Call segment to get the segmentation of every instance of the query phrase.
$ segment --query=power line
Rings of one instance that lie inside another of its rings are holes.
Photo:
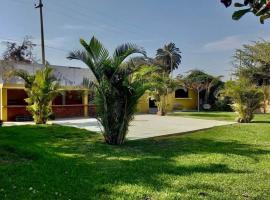
[[[89,16],[88,12],[82,4],[81,3],[82,7],[81,6],[80,10],[74,8],[77,6],[75,6],[71,7],[70,4],[61,4],[60,1],[56,1],[53,8],[56,6],[62,9],[58,9],[57,8],[57,12],[60,10],[60,11],[65,10],[71,10],[75,15],[71,15],[67,16],[72,19],[76,18],[79,19],[80,17],[80,21],[84,21],[85,23],[89,23],[90,21],[86,19],[90,19],[94,17],[90,15]],[[103,14],[99,14],[100,17],[103,17],[103,19],[100,18],[95,21],[91,21],[92,23],[93,23],[98,26],[100,25],[97,21],[102,21],[103,24],[108,25],[104,27],[100,26],[102,27],[98,27],[107,31],[111,31],[119,33],[128,32],[134,34],[138,34],[138,32],[141,32],[142,34],[142,29],[138,29],[135,31],[125,28],[125,31],[123,31],[118,27],[113,24],[108,22],[107,20],[112,18],[110,17],[104,18],[105,15]],[[125,23],[132,27],[136,27],[137,26],[130,25],[130,23]],[[83,9],[87,12],[81,12],[81,11]],[[123,23],[123,19],[118,21],[122,21]],[[66,16],[68,15],[65,13]],[[62,14],[64,14],[63,11]],[[76,4],[78,3],[77,1]]]

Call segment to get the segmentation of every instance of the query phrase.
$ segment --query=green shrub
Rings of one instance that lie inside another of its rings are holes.
[[[232,98],[233,103],[231,105],[233,109],[238,115],[237,121],[240,123],[250,123],[254,117],[254,112],[262,106],[263,97],[263,93],[262,92],[256,85],[252,84],[247,80],[245,79],[240,79],[242,80],[234,81],[229,81],[225,84],[225,88],[223,92],[223,94],[228,96]]]
[[[25,90],[28,96],[25,100],[28,104],[27,109],[33,116],[34,120],[36,124],[45,124],[48,120],[52,113],[51,103],[58,93],[59,84],[53,74],[53,69],[47,66],[36,72],[36,74],[30,75],[25,71],[19,70],[21,71],[14,71],[12,74],[15,76],[21,77],[25,82]]]

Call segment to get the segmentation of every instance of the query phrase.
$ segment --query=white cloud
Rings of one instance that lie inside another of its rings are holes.
[[[244,39],[239,36],[229,36],[220,40],[211,42],[204,45],[203,49],[207,51],[229,51],[233,50],[237,48],[240,48],[247,40]]]

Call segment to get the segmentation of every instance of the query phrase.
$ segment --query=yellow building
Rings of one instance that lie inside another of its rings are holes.
[[[82,86],[83,79],[86,78],[93,79],[93,75],[88,68],[80,68],[56,66],[50,66],[54,69],[54,73],[60,83],[62,90],[60,95],[56,97],[52,104],[52,110],[56,118],[75,117],[82,117],[95,116],[95,107],[92,103],[93,98]],[[0,62],[0,119],[4,121],[18,121],[31,120],[31,116],[26,107],[27,105],[25,101],[27,97],[24,86],[24,82],[18,78],[6,79],[3,72],[10,70],[24,70],[33,75],[37,70],[42,68],[43,65],[33,64],[4,63]],[[167,96],[168,107],[168,111],[179,110],[195,110],[197,106],[197,95],[195,91],[191,90],[179,89]],[[138,109],[138,113],[156,113],[157,109],[154,101],[149,98],[150,97],[146,94],[139,100]]]
[[[59,81],[61,86],[61,93],[56,97],[52,103],[52,109],[55,117],[61,118],[78,117],[86,117],[95,115],[95,107],[91,102],[91,97],[88,93],[82,86],[83,81],[84,77],[90,78],[93,77],[89,69],[83,68],[66,67],[58,66],[51,66],[54,70],[55,75]],[[0,119],[4,121],[27,121],[32,119],[31,114],[27,111],[26,107],[27,105],[25,101],[27,97],[24,86],[24,82],[20,78],[5,79],[4,72],[8,70],[7,68],[5,71],[0,71]],[[22,70],[26,71],[30,74],[34,74],[37,70],[42,68],[42,65],[34,64],[28,64],[8,63],[8,65],[12,66],[11,70]],[[6,68],[7,64],[0,62],[0,69]]]
[[[180,88],[173,92],[167,96],[168,110],[170,112],[177,110],[185,111],[188,110],[196,110],[197,108],[198,96],[196,91],[192,90],[191,89],[187,90]],[[155,113],[156,111],[156,106],[154,100],[151,99],[148,94],[145,94],[139,101],[137,109],[139,113]]]

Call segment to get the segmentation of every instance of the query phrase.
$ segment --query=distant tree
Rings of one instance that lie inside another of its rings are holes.
[[[6,42],[6,49],[2,56],[4,61],[11,61],[27,63],[32,63],[36,60],[35,59],[32,52],[34,47],[36,46],[32,41],[30,37],[26,36],[21,44],[17,44],[16,42]]]
[[[198,97],[198,112],[200,109],[200,93],[204,91],[203,105],[204,104],[209,104],[209,98],[211,94],[214,98],[214,92],[213,88],[221,83],[221,77],[223,76],[213,76],[206,73],[200,70],[191,70],[188,75],[183,78],[183,80],[185,84],[186,87],[197,91]]]
[[[244,15],[247,13],[252,13],[257,16],[260,17],[260,22],[263,23],[266,19],[270,18],[270,1],[268,0],[238,0],[238,2],[234,3],[234,7],[240,8],[244,8],[234,12],[232,17],[234,20],[238,20]],[[221,0],[222,3],[227,7],[231,6],[231,5],[233,2],[233,0]]]
[[[238,77],[242,77],[250,79],[252,83],[256,84],[257,85],[270,85],[270,42],[262,40],[249,45],[244,45],[242,49],[240,49],[236,50],[234,57],[234,63],[236,70],[235,75]]]
[[[164,47],[157,50],[155,61],[160,67],[162,67],[165,72],[169,74],[172,73],[173,70],[178,69],[178,68],[181,63],[181,58],[182,60],[180,48],[175,47],[177,46],[173,43],[168,43],[170,44],[164,45]]]
[[[12,75],[22,78],[25,82],[25,89],[28,96],[25,100],[28,104],[27,109],[33,116],[34,120],[36,124],[45,124],[48,120],[52,113],[51,104],[53,100],[59,93],[58,88],[59,88],[59,84],[57,80],[53,74],[53,69],[47,66],[39,70],[33,76],[25,71],[21,70],[17,71],[13,71]]]

